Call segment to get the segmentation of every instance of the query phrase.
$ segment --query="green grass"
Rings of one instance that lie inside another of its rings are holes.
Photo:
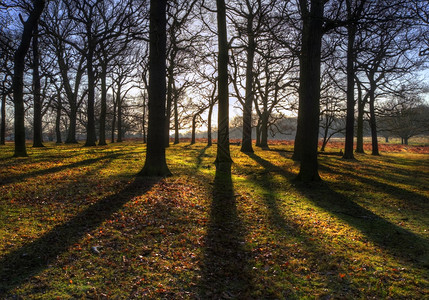
[[[320,173],[324,182],[304,185],[294,180],[300,166],[291,160],[291,145],[274,145],[268,152],[255,148],[255,154],[240,153],[238,145],[230,147],[234,163],[231,177],[215,173],[214,161],[217,146],[207,147],[201,143],[190,146],[186,144],[173,145],[167,150],[168,164],[174,176],[163,179],[142,179],[133,177],[143,167],[145,146],[134,141],[86,149],[80,146],[47,144],[44,149],[28,148],[29,158],[12,158],[13,145],[2,146],[0,156],[0,299],[127,299],[131,298],[204,299],[425,299],[429,293],[429,154],[406,153],[384,153],[380,156],[356,155],[356,160],[349,161],[333,155],[320,155]],[[330,151],[340,151],[331,145]]]

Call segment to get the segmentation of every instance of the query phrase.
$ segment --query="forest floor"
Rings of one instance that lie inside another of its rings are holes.
[[[0,299],[121,299],[140,298],[161,299],[429,299],[429,146],[381,147],[381,156],[356,155],[356,160],[342,160],[339,145],[334,143],[329,146],[327,155],[320,155],[321,183],[305,184],[293,181],[300,167],[290,159],[292,147],[289,143],[276,143],[267,150],[256,148],[253,154],[240,153],[239,146],[231,146],[232,176],[216,176],[214,165],[216,146],[208,147],[202,143],[172,145],[167,151],[169,167],[174,176],[162,179],[134,178],[144,163],[145,145],[135,142],[123,142],[102,147],[86,148],[81,145],[58,145],[47,143],[45,148],[28,148],[29,158],[12,158],[13,144],[0,147]]]

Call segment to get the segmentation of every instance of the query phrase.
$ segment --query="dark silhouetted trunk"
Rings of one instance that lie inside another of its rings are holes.
[[[358,105],[357,126],[357,138],[356,149],[356,153],[365,153],[364,150],[363,136],[364,124],[364,119],[363,121],[364,116],[364,112],[365,102],[362,96],[362,91],[360,87],[358,85]]]
[[[329,117],[327,116],[325,116],[325,123],[323,135],[323,140],[322,145],[320,151],[323,152],[325,151],[325,148],[329,139],[328,137],[329,131]]]
[[[107,76],[107,65],[104,61],[101,65],[101,74],[100,72],[101,80],[101,107],[100,111],[99,128],[99,141],[98,145],[107,145],[106,140],[106,124],[107,102],[107,82],[106,84]]]
[[[218,58],[218,134],[217,155],[215,163],[217,171],[228,173],[231,173],[231,168],[232,160],[230,156],[229,131],[229,106],[228,83],[228,46],[226,24],[226,15],[225,0],[217,0],[217,15],[218,37],[218,45],[219,49]]]
[[[40,74],[39,70],[40,62],[39,48],[38,37],[38,24],[36,24],[33,34],[32,46],[33,56],[33,104],[34,102],[33,111],[33,147],[44,147],[43,143],[42,122],[42,100],[41,93]]]
[[[143,139],[143,143],[146,144],[147,142],[146,124],[146,99],[144,96],[143,105],[143,112],[142,119],[143,117],[142,124]]]
[[[122,106],[121,91],[121,87],[122,86],[118,85],[118,90],[116,95],[117,111],[117,142],[121,142],[123,141],[122,136]]]
[[[1,116],[0,135],[0,143],[1,145],[5,145],[6,127],[6,94],[2,94],[1,107]]]
[[[212,102],[209,107],[208,115],[207,128],[207,140],[208,138],[207,146],[212,146],[212,116],[214,104]]]
[[[61,144],[62,143],[61,130],[61,119],[62,105],[62,101],[61,96],[59,91],[58,93],[57,105],[56,114],[56,120],[55,124],[56,138],[56,142],[57,144]]]
[[[191,138],[191,143],[190,143],[191,145],[195,144],[196,140],[195,136],[196,132],[196,122],[197,114],[195,114],[192,119],[192,123]]]
[[[258,148],[261,144],[261,125],[260,118],[257,123],[256,130],[256,146],[258,146]]]
[[[175,131],[174,140],[174,144],[178,144],[180,142],[179,137],[179,124],[178,107],[178,99],[175,95],[174,99],[173,104],[174,102],[174,133]]]
[[[252,105],[254,100],[253,89],[253,67],[255,51],[256,46],[255,41],[253,30],[253,16],[248,18],[247,23],[247,32],[248,40],[246,68],[246,82],[245,101],[243,107],[243,121],[242,142],[241,151],[253,153],[251,134],[252,136]]]
[[[88,48],[86,57],[87,63],[88,88],[88,93],[87,116],[87,133],[86,142],[84,146],[96,146],[96,140],[95,117],[94,107],[95,101],[95,74],[93,66],[94,52],[95,45],[91,34],[91,30],[92,22],[88,22],[87,28],[88,40]]]
[[[77,115],[77,109],[76,105],[70,108],[70,112],[69,121],[70,122],[68,131],[67,135],[66,144],[73,144],[77,143],[76,136]]]
[[[38,20],[44,8],[45,4],[45,0],[35,0],[33,3],[33,8],[28,18],[24,23],[24,29],[22,33],[21,41],[14,55],[14,72],[12,85],[13,91],[15,111],[14,116],[15,138],[15,146],[14,157],[26,157],[27,153],[26,149],[25,128],[24,122],[25,114],[23,96],[23,78],[25,63],[25,57],[29,49],[34,30],[37,25]]]
[[[116,124],[117,106],[116,99],[113,104],[113,115],[112,119],[111,136],[111,143],[114,143],[115,141],[115,134]]]
[[[355,24],[352,23],[347,26],[348,39],[347,52],[347,64],[346,68],[347,78],[347,105],[346,126],[345,149],[344,153],[343,158],[348,159],[354,159],[354,122],[355,110],[354,87],[354,80],[355,76],[354,71],[354,66],[355,56],[354,45],[356,33],[356,29]]]
[[[370,111],[370,123],[372,142],[372,155],[379,155],[378,143],[377,128],[376,124],[375,107],[375,83],[372,82],[374,81],[370,79],[369,103]]]
[[[265,107],[261,117],[260,135],[261,135],[259,147],[263,148],[264,149],[269,149],[268,144],[268,120],[269,114]]]
[[[148,91],[149,95],[148,105],[149,111],[148,138],[145,165],[138,175],[141,176],[167,176],[171,175],[166,162],[165,149],[165,133],[166,87],[166,0],[150,0],[150,6],[149,63],[149,87]]]
[[[167,87],[167,93],[166,114],[165,123],[166,121],[165,128],[165,146],[169,148],[170,140],[170,135],[169,137],[170,130],[171,110],[173,99],[173,83],[174,79],[173,68],[174,58],[170,58],[170,66],[168,67],[167,74],[168,78]]]
[[[323,32],[323,22],[324,0],[311,0],[310,12],[305,5],[301,7],[303,18],[302,43],[300,61],[300,87],[299,91],[300,103],[301,134],[302,134],[300,142],[301,159],[300,170],[297,179],[305,182],[321,180],[318,171],[318,162],[317,158],[319,121],[320,109],[319,105],[320,101],[320,75],[321,53],[321,43]]]

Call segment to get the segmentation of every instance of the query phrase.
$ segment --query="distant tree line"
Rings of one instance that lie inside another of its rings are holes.
[[[5,144],[7,130],[13,127],[16,157],[27,156],[25,140],[31,132],[34,147],[43,147],[43,138],[47,133],[59,143],[78,143],[78,136],[84,135],[87,147],[122,141],[126,132],[139,133],[147,144],[146,161],[140,175],[170,175],[165,158],[165,149],[170,143],[170,132],[174,137],[173,142],[178,144],[181,131],[189,130],[194,144],[197,128],[204,124],[207,129],[208,144],[212,145],[212,131],[217,129],[217,150],[216,165],[219,171],[229,172],[232,161],[229,148],[230,104],[234,103],[243,112],[239,117],[242,138],[241,152],[253,152],[252,135],[256,137],[256,146],[268,150],[270,132],[296,131],[293,159],[301,162],[298,180],[319,181],[317,154],[320,137],[324,149],[329,139],[337,133],[345,136],[344,159],[353,159],[355,151],[363,154],[363,138],[368,123],[372,139],[372,155],[379,155],[378,136],[400,137],[406,145],[411,137],[428,133],[428,106],[423,97],[427,89],[418,74],[427,67],[429,52],[429,1],[418,0],[199,0],[6,0],[0,3],[0,98],[1,104],[0,143]],[[218,112],[216,129],[212,118],[216,107]],[[284,121],[293,116],[297,122]]]

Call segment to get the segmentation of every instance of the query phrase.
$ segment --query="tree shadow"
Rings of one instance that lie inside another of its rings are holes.
[[[413,264],[418,267],[429,268],[429,241],[417,235],[412,232],[390,222],[358,204],[346,196],[333,190],[328,184],[324,182],[308,184],[297,182],[293,182],[296,190],[317,206],[323,209],[361,232],[369,239],[388,252],[404,262]],[[248,155],[267,170],[271,170],[282,175],[287,179],[291,181],[293,174],[283,170],[255,154]],[[368,180],[363,182],[367,184],[371,184]]]
[[[318,184],[310,186],[298,183],[294,186],[298,191],[316,205],[349,224],[362,233],[369,239],[380,247],[401,260],[406,263],[411,263],[419,267],[429,268],[429,251],[429,241],[419,236],[412,232],[392,223],[369,210],[361,206],[346,196],[333,190],[327,183],[322,182]]]
[[[0,296],[5,295],[9,291],[23,283],[33,276],[47,268],[50,264],[56,260],[57,256],[67,251],[69,247],[77,242],[88,233],[96,228],[131,199],[136,196],[141,195],[147,191],[159,180],[155,178],[148,179],[142,178],[138,178],[115,195],[109,196],[93,204],[66,222],[57,226],[34,241],[25,245],[18,249],[0,258]]]
[[[429,199],[422,195],[393,185],[385,183],[379,180],[372,178],[368,178],[363,175],[357,172],[353,172],[349,170],[345,171],[339,171],[334,169],[335,165],[328,163],[324,163],[319,169],[329,173],[335,173],[344,177],[357,180],[363,184],[370,186],[385,193],[392,195],[392,197],[398,198],[404,201],[415,204],[420,203],[427,203]],[[386,175],[380,174],[382,172],[376,172],[372,169],[373,170],[366,170],[366,174],[377,178],[393,181],[398,178],[394,176],[390,177]],[[395,172],[392,168],[389,172]]]
[[[204,256],[201,271],[201,279],[198,285],[201,299],[247,299],[250,297],[252,290],[249,260],[249,254],[245,247],[245,229],[238,215],[231,174],[227,173],[216,172],[213,191],[213,198],[203,254]]]
[[[308,265],[311,266],[311,271],[320,274],[325,286],[326,295],[318,295],[322,299],[330,299],[333,294],[340,298],[347,298],[353,293],[358,294],[359,292],[347,278],[342,278],[341,281],[342,286],[347,285],[347,291],[343,291],[337,278],[338,274],[347,272],[346,265],[344,262],[347,258],[340,255],[336,255],[328,249],[310,233],[304,229],[291,217],[287,218],[279,206],[282,200],[278,197],[276,191],[283,185],[274,183],[272,175],[274,173],[279,174],[291,183],[296,175],[275,165],[253,153],[245,153],[252,159],[264,168],[264,171],[255,174],[248,179],[258,186],[264,191],[263,196],[263,200],[267,209],[267,217],[269,224],[280,239],[287,238],[289,242],[283,245],[299,245],[298,248],[290,249],[283,249],[290,257],[281,256],[277,263],[279,265],[283,265],[285,261],[293,260],[303,255],[303,259],[308,260]],[[293,289],[282,291],[286,298],[299,298]],[[304,277],[305,275],[293,273],[289,274],[290,282],[299,281],[298,276]],[[301,255],[300,247],[305,249]]]
[[[31,172],[26,172],[25,174],[21,174],[0,179],[0,186],[25,180],[27,178],[35,177],[37,176],[50,174],[62,171],[68,169],[90,165],[102,160],[112,160],[124,155],[126,154],[122,154],[116,153],[118,154],[113,154],[96,158],[93,158],[84,160],[66,165],[63,165],[46,169],[39,170]]]
[[[205,153],[210,146],[206,145],[208,146],[206,146],[200,150],[200,151],[196,159],[196,164],[195,168],[198,170],[200,169],[202,164],[203,158],[206,154]]]

